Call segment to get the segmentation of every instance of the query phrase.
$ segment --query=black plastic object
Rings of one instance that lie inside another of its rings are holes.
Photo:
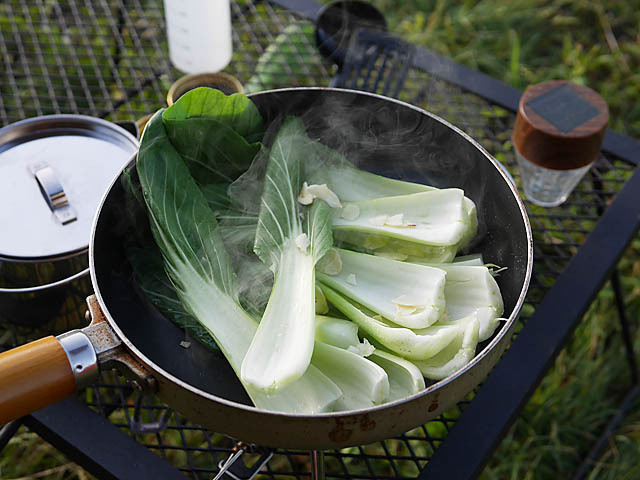
[[[387,25],[384,15],[375,7],[369,3],[364,1],[349,0],[333,2],[325,6],[319,11],[316,23],[315,36],[317,48],[323,56],[341,68],[344,63],[351,37],[357,30],[363,28],[382,31],[386,31]]]
[[[343,67],[332,81],[332,86],[367,91],[393,97],[398,96],[406,79],[414,58],[416,50],[415,46],[385,32],[364,29],[360,29],[352,36]]]

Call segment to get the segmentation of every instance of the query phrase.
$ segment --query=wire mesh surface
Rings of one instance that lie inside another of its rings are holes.
[[[119,0],[29,1],[11,0],[0,3],[0,123],[4,125],[31,116],[59,113],[78,113],[116,120],[136,120],[165,105],[166,92],[181,74],[169,64],[164,27],[161,1]],[[252,91],[276,87],[328,85],[336,70],[318,55],[313,40],[313,25],[290,12],[264,2],[254,3],[232,3],[234,52],[228,71]],[[99,412],[142,444],[194,478],[210,478],[235,445],[232,439],[196,426],[152,396],[139,397],[121,378],[111,373],[102,374],[101,382],[79,394],[89,407]],[[632,167],[619,159],[602,157],[562,207],[542,208],[526,203],[533,229],[536,263],[522,318],[525,322],[594,226],[603,208],[632,173]],[[410,70],[399,98],[440,115],[472,136],[507,167],[519,184],[510,136],[515,116],[508,111],[417,70]],[[437,419],[396,438],[365,446],[326,452],[326,473],[331,478],[412,478],[420,472],[474,394]],[[309,452],[277,450],[263,472],[266,477],[293,478],[310,477]],[[28,334],[7,324],[0,337],[3,344],[21,343]],[[71,307],[84,309],[77,300]]]

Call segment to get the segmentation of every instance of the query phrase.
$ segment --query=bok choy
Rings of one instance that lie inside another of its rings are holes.
[[[244,359],[258,326],[239,304],[234,270],[217,229],[215,216],[179,154],[168,140],[162,121],[161,113],[157,113],[148,123],[143,136],[137,163],[137,170],[154,237],[163,255],[165,269],[183,306],[210,333],[238,376]],[[312,365],[299,380],[281,392],[269,395],[243,382],[245,389],[256,406],[277,411],[313,413],[330,410],[341,395],[340,388]]]
[[[499,323],[499,319],[504,312],[503,300],[498,286],[495,279],[488,268],[483,265],[478,266],[454,263],[450,264],[434,264],[430,265],[446,272],[446,280],[444,288],[447,310],[448,321],[457,321],[471,315],[478,319],[479,325],[479,341],[484,341],[492,336]]]
[[[459,329],[454,325],[435,325],[424,329],[414,330],[396,325],[379,316],[371,316],[364,307],[355,305],[334,290],[325,285],[319,284],[327,300],[357,325],[367,335],[391,351],[405,358],[413,360],[422,360],[431,358],[451,343],[458,333]]]
[[[365,340],[361,343],[358,336],[358,326],[351,321],[337,318],[317,316],[316,337],[325,343],[359,354],[381,367],[387,374],[389,385],[388,401],[398,400],[419,392],[425,388],[425,382],[421,372],[412,362],[378,348],[374,348]]]
[[[305,131],[301,121],[297,119],[288,119],[282,126],[273,143],[267,166],[256,231],[254,251],[274,273],[274,281],[271,294],[257,331],[242,363],[241,376],[243,381],[265,392],[274,392],[301,377],[310,363],[314,342],[315,296],[315,264],[332,246],[331,216],[330,207],[323,201],[317,201],[307,208],[297,201],[305,178],[304,159]]]
[[[477,344],[479,340],[479,323],[475,316],[469,316],[457,322],[458,329],[458,334],[454,340],[446,347],[437,354],[429,359],[421,361],[416,361],[415,364],[426,378],[434,380],[439,380],[444,379],[469,363],[475,354]]]
[[[397,261],[342,249],[335,249],[341,260],[341,270],[333,275],[324,273],[319,267],[316,275],[319,281],[338,291],[346,296],[398,325],[416,329],[428,327],[440,319],[445,311],[445,278],[446,274],[444,270],[427,266]]]
[[[359,204],[349,205],[354,202],[362,202],[389,197],[408,195],[437,190],[431,186],[384,177],[356,168],[338,152],[316,141],[309,153],[313,155],[313,160],[317,165],[312,178],[314,183],[325,183],[345,204],[340,216],[348,220],[356,220],[360,213]],[[418,245],[399,239],[389,242],[389,237],[371,232],[366,233],[350,231],[343,229],[336,231],[336,237],[353,246],[383,253],[424,258],[434,261],[451,261],[458,250],[468,246],[477,233],[478,221],[475,203],[465,195],[463,199],[464,231],[462,239],[455,245],[440,248]],[[399,213],[408,218],[408,213],[395,210],[390,216],[399,220]]]

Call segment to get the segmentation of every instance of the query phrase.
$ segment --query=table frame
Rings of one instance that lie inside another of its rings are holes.
[[[640,170],[636,170],[604,212],[594,229],[539,305],[533,315],[467,407],[443,443],[439,446],[419,478],[475,478],[482,470],[500,441],[580,322],[586,310],[606,281],[611,279],[617,302],[633,383],[627,396],[585,462],[576,473],[576,479],[584,476],[631,402],[640,392],[637,364],[630,342],[630,326],[624,308],[616,264],[640,228]],[[128,436],[102,416],[92,411],[77,399],[72,398],[41,410],[3,427],[0,431],[0,450],[23,423],[96,477],[106,479],[185,478],[179,470]],[[413,61],[413,67],[514,112],[522,92],[489,76],[469,69],[424,48],[417,48]],[[636,166],[640,164],[640,145],[638,141],[609,130],[605,136],[602,150]],[[311,0],[271,0],[272,4],[292,10],[304,18],[314,21],[321,5]],[[465,462],[458,461],[461,449],[465,450]],[[511,375],[517,368],[518,375]]]

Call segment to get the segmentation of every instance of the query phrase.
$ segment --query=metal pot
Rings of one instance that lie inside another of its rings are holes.
[[[91,290],[88,272],[88,246],[93,218],[103,194],[113,177],[137,149],[137,139],[123,128],[110,122],[91,117],[78,115],[49,115],[23,120],[0,129],[0,223],[4,226],[0,241],[0,321],[32,328],[40,326],[49,333],[58,333],[84,325],[82,303]]]
[[[440,187],[460,187],[477,203],[481,233],[472,250],[482,253],[486,261],[508,267],[498,279],[504,299],[507,320],[467,366],[409,398],[362,410],[311,415],[292,415],[261,410],[252,406],[233,372],[224,359],[194,342],[188,350],[179,345],[185,333],[165,318],[140,294],[126,255],[126,243],[146,235],[146,215],[130,196],[123,180],[136,182],[133,160],[130,175],[120,175],[111,186],[96,216],[90,246],[90,267],[95,296],[88,299],[93,323],[84,329],[45,339],[0,355],[0,424],[72,393],[77,389],[93,381],[100,367],[119,365],[141,388],[152,391],[191,420],[219,432],[259,445],[311,449],[332,449],[378,441],[419,426],[453,405],[483,380],[502,354],[514,329],[529,284],[532,268],[532,234],[524,206],[513,184],[498,163],[481,146],[457,128],[430,113],[410,105],[372,94],[337,89],[305,88],[262,92],[251,97],[269,123],[284,114],[303,115],[313,107],[322,114],[306,126],[315,133],[329,131],[326,141],[335,145],[351,142],[354,162],[360,167],[392,177],[427,183]],[[27,380],[23,373],[26,368],[36,373]]]

